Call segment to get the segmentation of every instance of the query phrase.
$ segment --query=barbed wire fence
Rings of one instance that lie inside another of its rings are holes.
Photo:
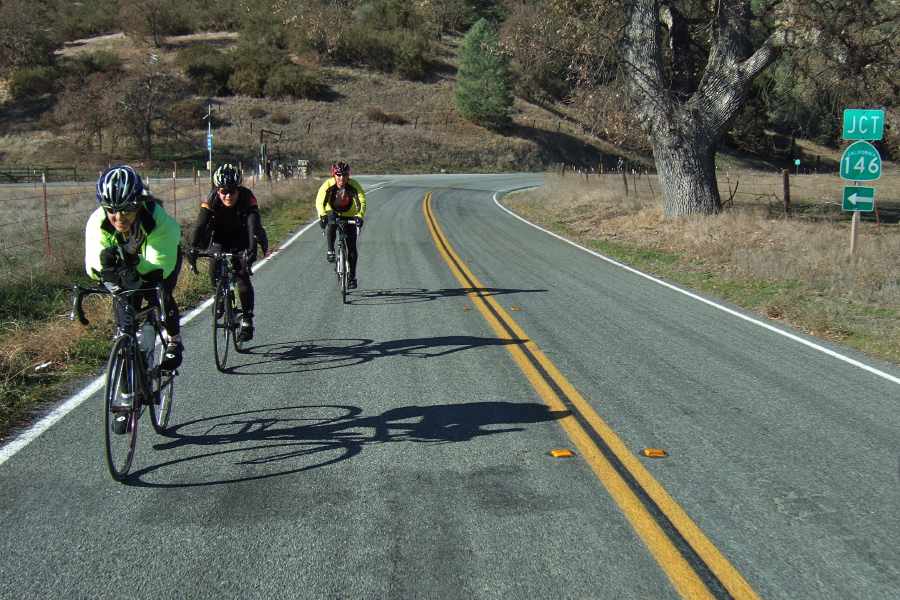
[[[37,278],[47,271],[83,263],[85,226],[91,214],[99,208],[94,181],[49,181],[43,180],[24,184],[0,184],[0,276],[6,284]],[[140,174],[153,196],[162,202],[165,209],[187,230],[193,225],[200,205],[211,189],[207,172],[192,168],[190,173],[173,169],[170,178],[157,171]],[[254,171],[245,171],[247,184],[263,186],[260,191],[265,192],[278,185],[285,178],[260,176]]]
[[[854,182],[842,179],[837,172],[828,171],[820,173],[811,170],[795,172],[785,169],[762,171],[743,169],[719,169],[717,177],[723,208],[727,210],[739,206],[763,207],[771,217],[826,217],[839,218],[848,216],[842,208],[842,188],[854,186]],[[627,164],[620,168],[606,169],[602,165],[588,168],[559,164],[556,174],[583,178],[586,182],[621,190],[624,195],[644,200],[656,201],[661,199],[661,191],[655,174],[651,168],[640,165]],[[864,183],[877,187],[878,200],[874,211],[865,215],[865,219],[880,223],[879,206],[888,206],[892,221],[897,222],[900,210],[900,172],[885,172],[880,180]]]
[[[0,274],[7,283],[37,276],[45,269],[82,261],[84,228],[90,214],[98,208],[94,181],[61,181],[59,174],[49,182],[47,177],[25,184],[0,184]],[[834,173],[735,170],[723,169],[719,171],[719,187],[724,209],[730,209],[737,205],[752,205],[763,208],[773,217],[841,215],[841,188],[853,183],[840,178]],[[176,165],[169,176],[160,169],[142,174],[153,195],[162,201],[167,211],[184,226],[190,227],[196,217],[199,206],[210,190],[208,171],[192,168],[179,171]],[[619,186],[625,195],[652,202],[662,199],[659,183],[652,169],[640,164],[629,163],[620,168],[605,169],[602,164],[589,168],[560,164],[558,172],[563,175],[580,177],[603,186]],[[873,183],[878,189],[878,204],[893,205],[893,221],[900,217],[900,174],[886,172],[881,181]],[[277,185],[283,177],[261,175],[251,169],[245,171],[249,186]],[[880,223],[878,208],[865,218]]]

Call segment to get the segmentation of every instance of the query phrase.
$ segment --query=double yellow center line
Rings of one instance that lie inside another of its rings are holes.
[[[650,474],[615,434],[509,315],[483,287],[455,253],[444,236],[431,209],[432,197],[437,190],[431,190],[424,199],[423,210],[435,243],[458,280],[468,291],[469,296],[500,339],[518,342],[505,345],[516,362],[552,411],[566,411],[569,415],[560,420],[561,425],[649,549],[680,595],[685,598],[712,598],[759,599],[758,595],[674,500]]]

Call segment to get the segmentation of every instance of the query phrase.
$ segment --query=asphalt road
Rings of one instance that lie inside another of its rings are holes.
[[[177,382],[170,435],[156,436],[145,414],[132,474],[121,484],[110,479],[104,462],[100,393],[85,393],[66,404],[42,426],[0,450],[0,598],[327,598],[368,599],[541,598],[900,598],[898,503],[900,496],[900,369],[823,343],[636,273],[527,224],[495,204],[495,192],[535,184],[539,176],[363,176],[370,208],[360,240],[359,287],[342,306],[318,226],[305,230],[256,270],[257,334],[245,355],[232,355],[228,374],[213,367],[209,310],[185,320],[186,361]],[[665,457],[646,456],[647,449],[663,449]]]

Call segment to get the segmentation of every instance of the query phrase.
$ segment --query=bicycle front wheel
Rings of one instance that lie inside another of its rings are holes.
[[[130,337],[122,336],[115,341],[111,350],[107,366],[104,411],[106,451],[107,462],[110,473],[115,480],[120,481],[126,477],[132,465],[137,439],[137,428],[140,405],[135,393],[134,356],[135,352],[134,343]],[[131,405],[129,409],[121,407],[123,399],[130,399]]]
[[[243,353],[244,342],[240,339],[241,317],[241,313],[238,312],[236,303],[237,299],[234,289],[230,288],[228,292],[228,301],[231,307],[231,337],[234,349],[239,353]]]
[[[150,406],[152,420],[153,426],[156,432],[161,435],[165,433],[168,427],[174,395],[174,374],[170,372],[166,372],[161,377],[158,383],[159,385],[155,395],[154,401]]]
[[[337,259],[339,267],[338,268],[339,283],[342,303],[347,303],[348,280],[349,276],[348,271],[347,252],[345,244],[342,239]]]
[[[217,284],[214,299],[213,344],[215,363],[218,370],[224,373],[228,356],[230,336],[232,335],[233,310],[227,297],[228,287],[225,279],[220,279]]]

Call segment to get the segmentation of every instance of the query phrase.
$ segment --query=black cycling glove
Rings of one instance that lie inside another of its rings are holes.
[[[99,256],[101,266],[104,270],[112,268],[114,270],[117,265],[121,262],[117,246],[105,247],[100,253]]]
[[[125,243],[121,245],[124,260],[127,265],[136,265],[139,261],[139,255],[142,245],[146,241],[146,237],[138,226],[137,230],[129,236]]]

